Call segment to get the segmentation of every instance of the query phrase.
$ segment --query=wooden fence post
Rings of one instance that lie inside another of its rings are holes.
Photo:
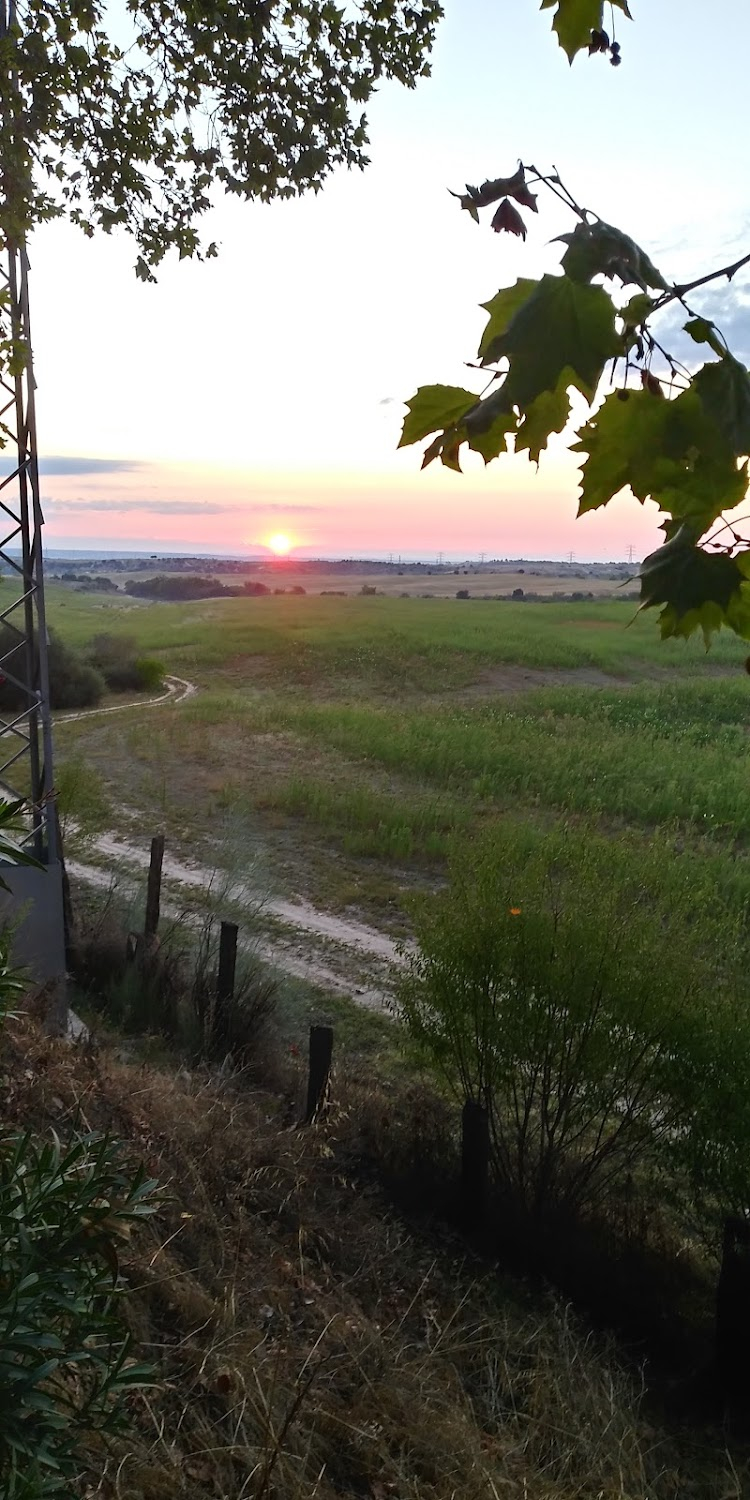
[[[331,1026],[315,1025],[310,1028],[309,1041],[309,1070],[306,1113],[304,1123],[308,1125],[313,1123],[325,1101],[330,1079],[332,1061],[334,1034]]]
[[[487,1110],[475,1101],[467,1100],[463,1107],[462,1119],[461,1194],[463,1215],[466,1223],[479,1224],[484,1218],[487,1206],[489,1171],[489,1123]]]
[[[147,894],[144,933],[147,951],[156,936],[159,922],[162,869],[165,846],[164,834],[159,834],[152,839]]]
[[[750,1222],[739,1216],[725,1219],[722,1260],[717,1292],[716,1317],[716,1364],[720,1387],[725,1403],[745,1412],[750,1394]]]
[[[212,1023],[213,1041],[223,1049],[228,1049],[230,1035],[229,1018],[231,1003],[234,997],[237,950],[238,928],[237,924],[221,921],[217,990]]]

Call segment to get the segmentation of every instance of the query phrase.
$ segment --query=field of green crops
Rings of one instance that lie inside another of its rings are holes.
[[[619,602],[535,604],[424,599],[281,597],[151,605],[51,589],[50,622],[71,642],[80,645],[102,630],[127,634],[200,690],[185,703],[89,718],[57,728],[58,755],[63,766],[78,765],[78,816],[115,828],[164,826],[172,844],[220,866],[260,860],[274,888],[335,908],[355,908],[397,926],[403,889],[438,879],[450,841],[500,817],[537,821],[585,817],[614,835],[627,827],[646,843],[656,840],[688,853],[721,892],[750,892],[750,682],[742,643],[724,636],[707,655],[701,642],[660,642],[654,615],[633,619],[633,606]]]

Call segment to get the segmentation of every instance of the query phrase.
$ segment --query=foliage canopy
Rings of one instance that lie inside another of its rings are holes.
[[[526,450],[536,462],[554,434],[573,432],[573,451],[582,455],[579,515],[601,507],[628,487],[639,501],[654,500],[664,518],[665,544],[643,562],[641,573],[642,606],[661,606],[661,634],[686,636],[701,628],[706,638],[723,625],[750,639],[750,539],[742,535],[734,518],[747,490],[750,449],[750,375],[714,322],[692,304],[692,294],[720,278],[730,281],[750,260],[750,254],[679,285],[668,278],[632,238],[576,202],[557,174],[519,163],[516,172],[454,195],[477,223],[482,210],[493,206],[492,229],[525,238],[528,229],[520,208],[537,213],[539,187],[565,205],[572,228],[558,237],[563,247],[557,272],[535,279],[521,278],[482,305],[489,315],[474,367],[490,374],[482,394],[451,386],[426,385],[409,401],[401,445],[431,437],[422,466],[437,460],[456,470],[463,445],[481,454],[486,464],[504,452]],[[553,28],[571,63],[578,52],[605,53],[619,66],[620,44],[604,30],[602,0],[543,0],[542,9],[554,9]],[[675,310],[694,351],[682,361],[665,344],[665,312],[671,327]],[[630,15],[626,0],[612,0],[611,13]]]
[[[439,0],[363,0],[354,8],[322,0],[128,0],[123,15],[97,0],[0,0],[0,86],[2,97],[2,203],[4,231],[18,234],[36,221],[65,212],[88,234],[122,225],[134,235],[139,248],[137,274],[146,280],[172,246],[183,257],[201,253],[196,222],[209,206],[214,185],[240,197],[267,200],[319,189],[334,165],[365,166],[368,128],[362,110],[380,80],[392,78],[411,88],[429,69],[427,58],[442,9]]]

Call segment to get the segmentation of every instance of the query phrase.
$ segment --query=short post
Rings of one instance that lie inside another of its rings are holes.
[[[329,1085],[332,1062],[334,1034],[332,1026],[315,1025],[310,1028],[309,1041],[309,1069],[306,1113],[304,1123],[308,1125],[313,1123],[325,1102]]]
[[[221,921],[217,989],[212,1028],[214,1043],[224,1049],[228,1047],[230,1035],[229,1016],[235,988],[238,930],[237,924]]]
[[[720,1389],[725,1404],[745,1412],[750,1395],[750,1221],[740,1217],[730,1217],[725,1220],[722,1261],[717,1291],[716,1320],[716,1363]]]
[[[475,1225],[482,1222],[486,1213],[487,1206],[489,1171],[489,1122],[487,1110],[481,1104],[468,1099],[463,1107],[462,1119],[461,1194],[463,1215],[466,1223]]]
[[[144,933],[147,949],[156,937],[159,922],[162,869],[165,846],[164,834],[159,834],[152,839],[147,894]]]

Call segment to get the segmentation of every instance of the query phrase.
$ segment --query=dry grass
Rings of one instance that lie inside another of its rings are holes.
[[[130,1250],[122,1269],[132,1288],[131,1318],[140,1346],[159,1368],[162,1387],[131,1397],[134,1428],[131,1440],[87,1457],[85,1500],[174,1500],[365,1497],[383,1500],[497,1500],[507,1497],[654,1500],[729,1500],[744,1493],[738,1457],[731,1463],[720,1442],[678,1443],[655,1431],[642,1413],[639,1382],[627,1373],[614,1348],[587,1338],[563,1306],[491,1277],[449,1238],[424,1238],[404,1226],[375,1186],[363,1187],[349,1169],[362,1144],[364,1115],[372,1133],[390,1106],[376,1091],[353,1085],[336,1093],[348,1101],[313,1130],[295,1130],[300,1065],[290,1058],[284,1096],[248,1091],[239,1080],[127,1065],[113,1051],[77,1048],[44,1037],[28,1020],[9,1027],[0,1067],[0,1105],[5,1126],[65,1131],[72,1121],[118,1134],[170,1188],[173,1200],[156,1225]]]

